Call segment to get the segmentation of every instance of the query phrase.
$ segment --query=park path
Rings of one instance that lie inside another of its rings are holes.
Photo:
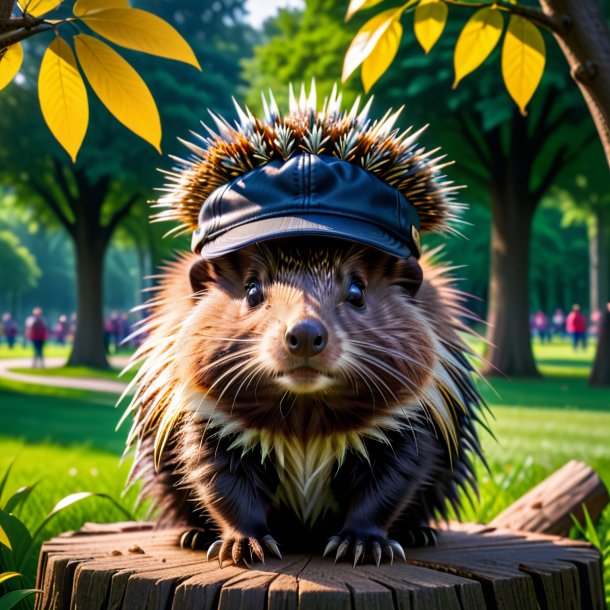
[[[16,358],[14,359],[0,359],[0,378],[31,384],[84,390],[95,392],[121,394],[127,386],[127,382],[103,379],[51,376],[16,372],[9,369],[22,368],[29,368],[31,364],[31,358]],[[62,367],[65,363],[65,358],[45,358],[45,364],[47,368]],[[127,362],[128,358],[123,356],[109,358],[111,363],[115,368],[122,368]]]

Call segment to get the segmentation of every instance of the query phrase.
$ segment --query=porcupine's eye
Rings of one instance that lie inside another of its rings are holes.
[[[248,304],[251,309],[261,304],[264,301],[262,288],[258,279],[252,279],[247,281],[245,286],[246,294],[246,299]]]
[[[350,303],[354,307],[360,309],[364,308],[365,304],[364,283],[360,278],[353,278],[350,282],[347,295],[346,302]]]

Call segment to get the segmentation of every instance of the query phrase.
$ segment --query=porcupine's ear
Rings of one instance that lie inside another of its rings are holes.
[[[205,289],[207,284],[216,280],[217,276],[213,264],[207,260],[199,259],[191,266],[189,276],[190,274],[190,280],[191,286],[194,292],[199,292]]]
[[[423,271],[414,255],[407,258],[400,258],[394,259],[389,270],[389,276],[392,283],[401,286],[410,296],[414,297],[417,293],[423,281]]]

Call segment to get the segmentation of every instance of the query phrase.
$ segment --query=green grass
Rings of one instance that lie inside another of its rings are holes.
[[[0,359],[27,358],[32,358],[33,354],[33,349],[29,343],[24,346],[22,343],[16,344],[13,349],[9,349],[5,342],[0,343]],[[47,344],[45,347],[44,354],[46,358],[57,357],[68,357],[70,348],[66,345],[62,346],[53,344]]]
[[[33,375],[53,377],[69,377],[95,379],[100,379],[116,381],[123,381],[127,383],[136,375],[136,369],[130,369],[124,374],[120,376],[121,370],[112,368],[107,370],[102,370],[89,367],[79,366],[64,366],[58,367],[41,369],[21,368],[14,368],[10,369],[12,372]]]

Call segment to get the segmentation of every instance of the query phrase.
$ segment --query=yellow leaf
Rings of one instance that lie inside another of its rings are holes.
[[[89,117],[88,102],[86,88],[77,66],[75,57],[68,43],[58,36],[49,46],[45,52],[41,65],[38,82],[38,93],[43,116],[51,132],[75,162],[87,129]]]
[[[494,49],[501,35],[503,26],[503,17],[501,11],[487,7],[476,11],[465,25],[458,39],[455,50],[454,57],[455,80],[453,85],[454,89],[462,79],[481,65]]]
[[[3,572],[5,573],[0,573],[0,584],[12,578],[21,576],[21,574],[17,572]]]
[[[447,20],[448,8],[446,4],[440,0],[421,0],[415,9],[414,22],[414,29],[416,37],[425,52],[428,53],[437,41],[444,29]]]
[[[510,18],[502,49],[502,73],[505,84],[510,95],[520,108],[522,115],[526,114],[525,108],[533,95],[542,77],[545,64],[545,45],[542,35],[536,26],[527,19],[513,14]]]
[[[77,0],[73,8],[73,12],[75,16],[79,17],[92,12],[96,12],[100,10],[105,10],[113,8],[129,8],[129,4],[128,0]]]
[[[9,539],[6,533],[2,527],[1,525],[0,527],[0,543],[4,545],[10,550],[12,550],[12,547]]]
[[[353,39],[346,53],[343,68],[342,81],[346,81],[349,77],[357,68],[373,51],[381,38],[394,21],[399,19],[405,7],[401,7],[397,9],[389,9],[377,15],[365,23]]]
[[[23,49],[20,42],[8,47],[5,52],[0,58],[0,91],[11,82],[18,72],[21,66],[23,59]]]
[[[347,21],[357,12],[375,6],[384,0],[351,0],[349,5],[347,11],[345,19]]]
[[[157,108],[149,89],[134,68],[108,45],[86,34],[78,34],[74,39],[77,56],[83,70],[93,89],[107,109],[126,127],[148,142],[160,152],[161,126]]]
[[[62,0],[30,0],[25,2],[19,2],[19,5],[22,10],[27,13],[37,17],[44,15],[61,4]]]
[[[123,8],[115,8],[96,11],[83,16],[82,20],[94,31],[112,42],[127,48],[187,63],[201,69],[199,64],[191,48],[181,35],[167,22],[154,14],[139,9]]]
[[[391,24],[385,31],[370,55],[365,59],[362,65],[362,80],[364,88],[367,93],[378,79],[382,76],[391,64],[398,50],[402,34],[402,27],[400,21],[394,20]]]

